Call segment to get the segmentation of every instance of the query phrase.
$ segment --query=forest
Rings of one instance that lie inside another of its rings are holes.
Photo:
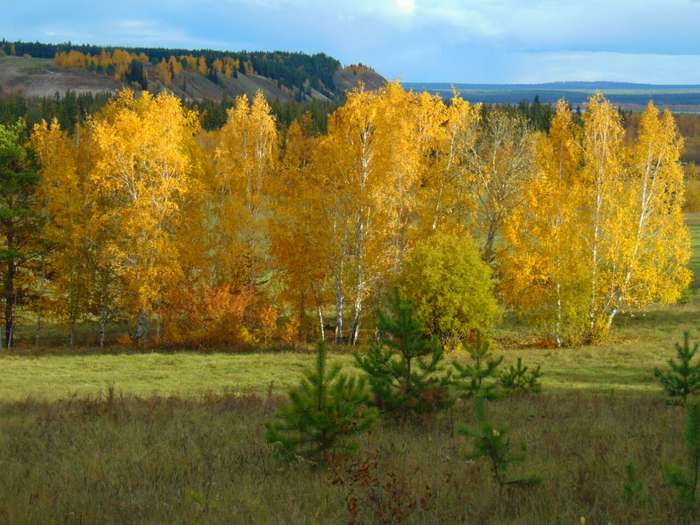
[[[230,77],[240,71],[250,74],[255,73],[278,81],[286,87],[306,88],[306,84],[324,93],[332,93],[335,89],[333,75],[341,66],[339,61],[322,53],[311,55],[289,52],[239,52],[153,48],[118,48],[106,46],[64,44],[51,44],[1,40],[0,53],[15,56],[28,55],[35,58],[53,59],[58,65],[86,69],[107,74],[121,80],[143,82],[143,70],[138,65],[151,64],[156,67],[165,84],[182,70],[192,70],[214,79],[219,74]]]
[[[4,346],[12,347],[20,325],[26,341],[40,342],[45,326],[66,323],[66,341],[73,346],[80,324],[95,326],[93,337],[82,343],[196,347],[219,345],[248,346],[327,339],[354,346],[374,330],[371,312],[395,286],[414,304],[427,333],[454,347],[490,331],[502,316],[510,313],[527,322],[544,346],[567,346],[600,341],[608,336],[618,314],[680,301],[689,283],[690,236],[683,219],[685,176],[681,163],[682,141],[674,116],[649,104],[631,132],[625,130],[621,113],[600,95],[592,96],[584,113],[575,112],[562,100],[546,118],[528,118],[529,105],[508,109],[407,91],[394,82],[375,92],[356,90],[319,127],[308,113],[282,128],[265,97],[239,97],[228,110],[222,127],[205,130],[197,107],[188,107],[169,93],[139,95],[125,89],[109,101],[75,98],[72,117],[36,122],[30,130],[22,120],[2,127],[2,170],[12,183],[3,186],[3,254]],[[111,342],[105,339],[113,326],[122,327]]]

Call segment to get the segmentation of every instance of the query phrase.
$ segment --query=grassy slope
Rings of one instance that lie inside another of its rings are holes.
[[[6,355],[0,357],[0,400],[18,400],[28,396],[45,399],[98,393],[113,384],[119,391],[139,395],[161,394],[195,397],[206,392],[227,390],[263,393],[271,386],[277,392],[295,383],[310,357],[300,353],[210,354],[179,352],[178,353],[59,355]],[[611,340],[604,345],[564,350],[528,348],[520,348],[507,342],[527,340],[527,331],[524,327],[512,326],[501,328],[496,335],[504,347],[502,351],[510,362],[521,356],[526,363],[541,364],[545,374],[544,384],[547,389],[579,389],[601,391],[613,390],[644,392],[657,391],[658,387],[652,376],[653,368],[663,364],[673,354],[673,341],[679,339],[684,330],[695,328],[700,314],[700,280],[693,283],[687,303],[671,307],[658,307],[645,314],[621,317]],[[696,275],[700,275],[700,213],[687,217],[693,236],[693,256],[691,266]],[[350,364],[353,358],[346,354],[336,354],[333,359]]]

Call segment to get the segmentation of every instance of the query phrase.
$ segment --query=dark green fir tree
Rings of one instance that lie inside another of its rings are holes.
[[[356,443],[352,438],[368,430],[377,418],[376,409],[369,406],[369,399],[365,379],[347,376],[343,374],[339,365],[329,367],[327,361],[327,350],[323,343],[318,344],[315,367],[306,370],[300,384],[289,392],[289,402],[279,410],[274,420],[266,425],[266,438],[283,458],[290,460],[300,459],[319,464],[323,462],[327,454],[333,452],[348,452],[356,449]]]
[[[444,372],[444,350],[438,339],[426,337],[421,323],[415,318],[412,305],[401,297],[399,292],[396,288],[389,296],[389,311],[376,310],[379,338],[372,342],[366,354],[356,353],[356,365],[367,374],[375,405],[383,412],[400,417],[436,411],[448,407],[451,402],[449,391],[450,376]]]

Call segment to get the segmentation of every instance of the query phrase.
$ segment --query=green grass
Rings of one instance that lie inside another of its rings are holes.
[[[700,290],[696,279],[683,304],[620,318],[611,340],[603,345],[566,349],[523,348],[536,338],[515,322],[506,323],[495,333],[498,349],[510,363],[520,356],[528,363],[543,366],[545,394],[511,398],[488,404],[493,420],[507,425],[514,444],[527,443],[529,460],[512,473],[537,473],[543,480],[540,486],[499,492],[486,463],[464,461],[469,445],[454,429],[458,423],[474,424],[471,406],[459,403],[441,414],[404,424],[384,420],[360,441],[360,450],[350,461],[336,460],[329,469],[279,463],[264,439],[264,423],[271,418],[281,399],[275,395],[298,380],[301,370],[313,359],[310,354],[272,351],[241,354],[218,352],[169,352],[139,353],[114,348],[108,353],[62,349],[20,350],[0,357],[0,523],[20,524],[327,524],[334,523],[459,524],[650,524],[699,523],[700,512],[688,518],[662,475],[662,466],[686,461],[683,408],[666,404],[651,372],[673,354],[673,344],[687,328],[696,330],[700,312]],[[638,501],[624,500],[625,465],[633,463],[646,490]],[[700,276],[700,214],[687,217],[693,234],[693,270]],[[331,359],[349,365],[353,358],[347,353],[334,352]],[[355,500],[359,515],[351,513]]]
[[[248,354],[187,352],[157,353],[120,353],[102,354],[98,352],[76,353],[51,351],[45,354],[40,351],[0,356],[0,401],[14,401],[29,397],[45,400],[99,394],[111,385],[122,392],[139,396],[158,395],[175,395],[193,398],[209,392],[223,391],[264,393],[271,387],[275,393],[280,393],[297,382],[301,372],[311,358],[307,353],[265,352]],[[673,341],[680,339],[684,330],[690,330],[700,337],[700,249],[700,214],[688,214],[687,219],[692,235],[693,255],[690,266],[696,276],[684,304],[654,308],[644,313],[619,318],[611,339],[602,345],[565,349],[522,348],[522,343],[534,338],[527,328],[513,324],[498,328],[495,336],[507,363],[522,357],[527,364],[540,364],[544,372],[543,384],[546,390],[624,391],[646,393],[660,391],[653,377],[653,367],[662,366],[673,354]],[[334,353],[333,360],[350,365],[353,359],[346,353]],[[451,356],[459,360],[464,356]]]

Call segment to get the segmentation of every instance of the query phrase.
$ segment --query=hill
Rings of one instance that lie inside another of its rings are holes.
[[[185,99],[198,101],[205,100],[218,101],[244,94],[251,96],[261,90],[269,100],[290,101],[329,101],[341,98],[344,92],[362,83],[369,88],[378,88],[387,81],[368,67],[360,65],[343,68],[339,61],[324,54],[309,55],[301,53],[277,52],[238,52],[152,48],[121,48],[60,44],[9,42],[2,40],[0,44],[0,90],[32,96],[48,96],[58,92],[97,93],[112,92],[124,85],[134,85],[140,88],[158,91],[166,87]]]

